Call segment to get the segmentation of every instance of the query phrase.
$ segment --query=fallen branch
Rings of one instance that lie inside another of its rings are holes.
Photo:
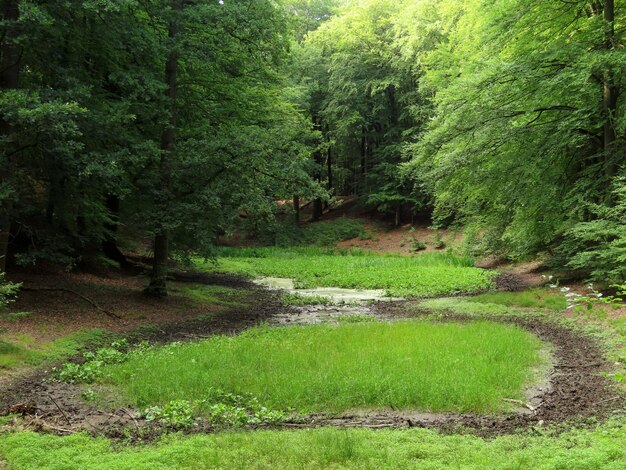
[[[531,405],[520,400],[513,399],[507,398],[502,398],[502,400],[507,402],[514,403],[527,408],[528,409],[533,412],[537,409]]]
[[[605,399],[595,403],[595,405],[602,404],[600,403],[605,403],[611,401],[617,400],[617,399],[621,398],[620,396],[616,396],[611,398]]]
[[[51,425],[43,421],[39,422],[42,426],[58,432],[61,432],[70,434],[74,434],[76,432],[68,429],[60,428]]]
[[[85,296],[77,292],[70,289],[62,288],[49,288],[47,287],[43,288],[21,287],[21,291],[40,292],[64,292],[69,293],[75,295],[79,297],[90,304],[96,309],[115,319],[122,319],[114,313],[100,307],[97,303]]]

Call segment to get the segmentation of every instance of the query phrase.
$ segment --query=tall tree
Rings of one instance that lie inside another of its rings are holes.
[[[19,0],[4,0],[2,7],[3,34],[0,55],[0,88],[3,92],[19,88],[20,56],[17,40],[18,36]],[[5,272],[12,218],[13,196],[6,193],[8,189],[4,180],[0,184],[0,273]],[[0,138],[2,143],[3,159],[1,163],[3,167],[3,173],[8,176],[14,172],[15,144],[12,140],[13,129],[11,124],[5,116],[0,116]]]
[[[181,31],[181,14],[183,7],[182,0],[173,0],[171,4],[171,15],[169,19],[168,34],[168,41],[169,51],[165,66],[165,93],[167,100],[168,121],[162,132],[161,143],[161,155],[159,163],[159,178],[158,183],[161,190],[160,196],[163,200],[157,203],[157,211],[162,204],[161,210],[166,211],[169,204],[167,200],[170,196],[172,163],[176,156],[176,139],[178,107],[177,101],[178,95],[178,74],[180,54],[179,36]],[[169,230],[167,226],[168,221],[164,220],[162,224],[157,228],[154,237],[154,248],[153,267],[149,285],[145,293],[157,297],[163,297],[167,295],[166,283],[167,273],[167,266],[169,258]]]

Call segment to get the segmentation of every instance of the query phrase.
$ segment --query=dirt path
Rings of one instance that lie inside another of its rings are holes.
[[[451,433],[465,427],[481,435],[498,435],[549,424],[558,424],[573,420],[601,419],[623,409],[626,402],[623,396],[613,390],[610,381],[599,373],[609,370],[611,365],[605,360],[599,347],[593,339],[552,322],[534,318],[496,317],[491,320],[515,324],[530,331],[543,340],[553,345],[555,362],[549,378],[549,386],[537,391],[527,405],[516,412],[494,416],[467,414],[440,413],[436,414],[390,410],[371,412],[346,413],[336,416],[317,414],[283,424],[280,428],[304,428],[324,426],[381,428],[386,427],[428,427]],[[20,381],[1,393],[0,410],[26,415],[22,425],[32,429],[63,434],[81,431],[112,437],[129,437],[148,439],[166,431],[137,417],[135,411],[127,409],[111,410],[89,404],[80,398],[81,387],[50,381],[48,371],[41,371]],[[163,325],[149,335],[130,335],[131,340],[147,339],[160,342],[201,339],[217,334],[234,334],[265,321],[275,324],[314,323],[329,312],[308,314],[284,307],[273,293],[245,284],[251,290],[252,300],[247,308],[234,308],[206,318]],[[363,313],[387,320],[429,316],[431,313],[408,308],[408,302],[379,302]],[[443,316],[437,314],[433,321],[471,321],[471,318],[455,315]],[[201,421],[192,432],[209,432],[213,430],[208,423]],[[211,282],[208,278],[193,276],[193,282]]]

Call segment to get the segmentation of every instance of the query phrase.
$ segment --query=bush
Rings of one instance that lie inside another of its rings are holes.
[[[610,206],[595,204],[590,204],[588,210],[594,215],[594,220],[578,223],[566,232],[564,240],[560,248],[558,257],[553,261],[557,263],[565,261],[568,267],[583,273],[593,280],[602,283],[620,283],[626,279],[626,221],[624,217],[626,210],[626,178],[619,178],[613,186],[613,198],[614,204]]]
[[[257,238],[263,245],[280,246],[285,247],[303,245],[330,246],[342,241],[360,237],[363,238],[368,236],[362,221],[346,218],[338,218],[333,220],[307,224],[299,227],[291,223],[280,223],[269,225],[256,233]]]
[[[16,294],[21,286],[21,284],[8,282],[4,280],[5,274],[0,272],[0,310],[4,309],[9,303],[13,301]]]

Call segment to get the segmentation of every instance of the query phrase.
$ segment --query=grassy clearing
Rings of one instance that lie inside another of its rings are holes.
[[[529,290],[518,292],[491,292],[478,295],[467,299],[468,301],[473,302],[522,308],[545,309],[555,311],[561,311],[565,310],[567,306],[567,302],[564,296],[560,293],[544,288],[535,288]]]
[[[129,402],[140,407],[165,403],[176,399],[203,400],[211,387],[238,394],[251,393],[263,403],[275,409],[293,408],[302,412],[322,411],[335,412],[358,408],[379,408],[392,406],[399,409],[408,409],[489,412],[502,410],[505,406],[502,397],[522,398],[522,388],[533,377],[531,369],[541,363],[539,351],[542,345],[536,337],[516,327],[488,322],[461,324],[407,321],[394,323],[365,323],[252,329],[236,337],[221,336],[197,343],[172,345],[133,355],[126,362],[105,368],[106,381],[116,385]]]
[[[114,448],[105,438],[94,439],[82,434],[62,438],[54,436],[25,433],[0,435],[0,454],[8,463],[8,469],[68,470],[78,468],[86,470],[102,469],[111,470],[242,468],[268,469],[272,468],[301,469],[343,468],[382,469],[410,468],[431,470],[456,468],[480,470],[502,469],[621,470],[626,467],[626,423],[616,421],[591,430],[574,430],[555,437],[547,435],[511,435],[488,440],[469,435],[442,436],[432,430],[350,430],[320,429],[289,432],[270,431],[227,433],[186,437],[178,435],[170,436],[156,445]]]
[[[424,253],[416,256],[384,255],[359,250],[337,251],[309,247],[297,249],[256,248],[252,249],[223,249],[218,256],[218,264],[199,263],[199,268],[235,272],[256,277],[266,276],[291,278],[295,280],[298,287],[334,287],[364,289],[385,289],[389,295],[405,297],[422,297],[464,292],[473,292],[487,289],[493,286],[492,273],[473,267],[473,261],[469,258],[443,253]]]
[[[103,330],[95,329],[90,330],[84,330],[53,341],[43,342],[39,341],[28,335],[18,335],[6,336],[0,339],[0,372],[4,369],[11,369],[26,366],[33,366],[40,365],[46,362],[54,362],[75,354],[88,343],[101,340],[105,334]]]

